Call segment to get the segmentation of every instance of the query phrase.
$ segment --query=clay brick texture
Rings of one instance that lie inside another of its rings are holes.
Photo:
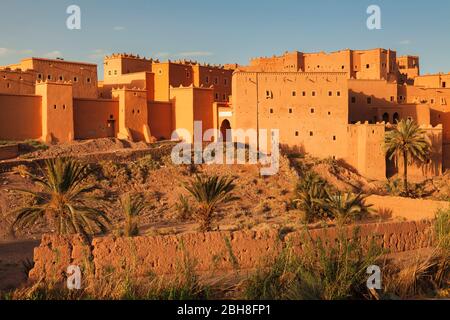
[[[234,270],[251,270],[256,268],[269,258],[274,257],[285,247],[289,245],[300,255],[305,232],[294,232],[281,239],[277,231],[266,232],[243,231],[239,232],[225,232],[197,233],[169,236],[122,238],[109,237],[95,238],[90,245],[85,244],[79,236],[64,237],[45,234],[39,247],[35,249],[34,256],[35,265],[30,274],[30,280],[65,281],[65,271],[69,265],[77,265],[85,272],[89,272],[99,278],[112,274],[116,276],[130,276],[134,278],[148,277],[150,275],[175,275],[181,266],[184,258],[188,257],[195,262],[194,269],[198,274],[211,273],[225,274]],[[389,253],[401,252],[429,247],[433,245],[432,221],[411,221],[413,222],[377,223],[358,226],[363,246],[367,246],[373,238]],[[325,242],[332,242],[339,236],[336,228],[309,230],[310,236],[314,239],[320,238]],[[351,237],[355,227],[347,227],[344,231]]]

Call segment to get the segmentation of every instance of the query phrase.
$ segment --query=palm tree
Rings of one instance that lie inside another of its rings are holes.
[[[371,212],[370,208],[372,205],[366,203],[367,195],[358,194],[354,194],[350,192],[346,193],[339,192],[335,193],[329,193],[327,190],[327,198],[325,202],[326,207],[328,212],[336,219],[339,225],[342,225],[355,220],[362,217],[367,214]]]
[[[138,225],[135,223],[134,218],[140,215],[145,208],[146,208],[146,204],[145,200],[141,194],[136,194],[126,193],[120,200],[120,201],[125,218],[124,233],[125,237],[130,237],[137,236],[139,233]]]
[[[408,195],[408,179],[407,174],[408,170],[408,166],[412,161],[425,162],[429,157],[431,150],[431,143],[425,131],[418,126],[413,120],[410,119],[406,120],[402,120],[398,122],[395,128],[387,133],[385,139],[385,147],[386,153],[391,161],[395,157],[399,158],[401,156],[403,160],[403,167],[404,165],[403,176],[404,192]]]
[[[317,174],[311,171],[309,171],[304,177],[302,181],[298,184],[296,190],[296,194],[297,198],[293,200],[297,207],[305,212],[308,223],[317,218],[323,218],[326,214],[322,201],[325,200],[326,196],[327,183]]]
[[[33,203],[29,206],[23,207],[15,211],[16,218],[12,226],[13,230],[16,228],[24,228],[32,225],[39,220],[45,220],[55,230],[57,234],[70,234],[77,233],[87,237],[88,234],[94,234],[99,231],[106,232],[109,221],[107,217],[103,211],[90,207],[86,202],[89,198],[95,199],[87,195],[97,188],[93,185],[86,184],[86,179],[89,175],[86,165],[81,164],[72,159],[63,158],[59,158],[55,160],[46,160],[46,169],[42,169],[42,178],[27,172],[27,176],[31,178],[33,182],[40,186],[41,191],[19,190],[14,191],[33,196]]]
[[[204,232],[212,231],[211,227],[213,216],[215,212],[220,205],[231,201],[235,199],[231,194],[235,187],[233,183],[235,179],[231,178],[214,176],[208,177],[197,175],[189,184],[185,186],[186,190],[192,195],[199,205],[198,211],[195,214],[196,218],[200,221],[200,230]]]

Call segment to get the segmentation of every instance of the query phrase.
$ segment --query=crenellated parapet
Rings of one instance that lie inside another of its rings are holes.
[[[105,60],[120,59],[132,59],[148,61],[152,62],[159,63],[159,60],[156,60],[152,58],[141,57],[139,54],[125,53],[114,53],[108,56],[105,56]]]

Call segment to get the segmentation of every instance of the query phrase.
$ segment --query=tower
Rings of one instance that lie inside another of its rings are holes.
[[[48,143],[59,143],[72,141],[74,138],[73,107],[73,88],[71,82],[54,82],[46,81],[36,83],[36,94],[42,97],[41,113],[42,125],[42,140]]]

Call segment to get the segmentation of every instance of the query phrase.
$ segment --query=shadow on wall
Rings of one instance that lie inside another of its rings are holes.
[[[384,98],[380,98],[372,95],[368,95],[362,92],[358,92],[351,90],[349,92],[349,122],[352,123],[363,122],[367,121],[370,123],[374,123],[379,122],[384,120],[378,118],[376,107],[379,106],[394,107],[398,104],[394,101],[389,101]]]
[[[439,137],[433,136],[429,136],[433,147],[430,155],[430,159],[424,163],[413,159],[411,163],[408,166],[408,175],[414,180],[424,180],[430,177],[434,176],[438,176],[442,174],[442,155],[441,150],[437,150],[436,147],[440,142]],[[389,161],[389,157],[386,157],[386,162],[387,178],[389,179],[395,176],[403,173],[403,162],[402,158],[399,159],[396,157]]]
[[[403,101],[397,101],[396,97],[392,97],[395,101],[388,100],[371,95],[364,94],[363,92],[357,92],[350,90],[349,97],[349,123],[354,123],[367,121],[371,124],[384,121],[384,122],[394,124],[399,120],[410,118],[416,121],[419,119],[419,111],[415,103],[408,104],[404,98]],[[404,108],[409,105],[411,107]]]
[[[292,146],[285,144],[280,144],[280,152],[281,154],[286,156],[289,158],[302,158],[305,156],[306,152],[303,144]]]

